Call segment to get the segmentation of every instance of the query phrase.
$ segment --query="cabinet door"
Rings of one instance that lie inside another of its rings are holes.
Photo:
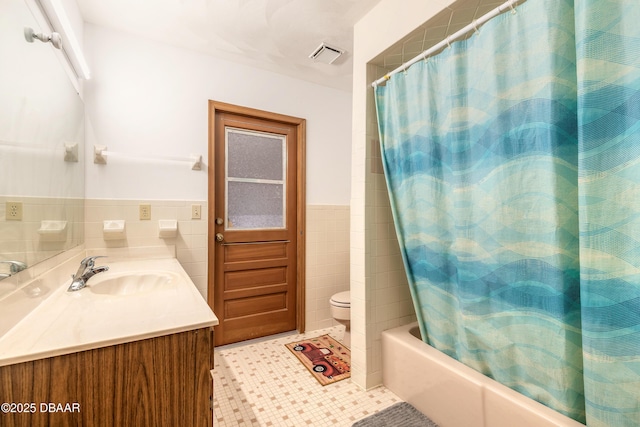
[[[211,427],[213,417],[211,405],[213,386],[210,372],[212,368],[213,336],[212,327],[196,330],[24,363],[0,367],[0,395],[4,402],[16,402],[16,412],[0,413],[0,425],[4,427],[59,426],[133,426],[182,425]],[[18,413],[18,404],[35,403],[35,411]]]

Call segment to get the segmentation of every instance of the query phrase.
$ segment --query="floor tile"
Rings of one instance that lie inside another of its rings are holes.
[[[287,343],[328,333],[336,339],[341,339],[343,327],[339,326],[303,334],[284,334],[272,339],[252,341],[215,349],[214,380],[214,427],[254,426],[332,426],[349,427],[356,421],[402,400],[383,386],[367,391],[361,389],[349,379],[323,386],[318,382],[285,346]]]

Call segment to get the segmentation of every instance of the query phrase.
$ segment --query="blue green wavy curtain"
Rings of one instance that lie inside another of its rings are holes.
[[[589,425],[606,426],[640,426],[640,4],[635,0],[576,0],[576,32],[579,123],[579,195],[581,289],[585,392]]]
[[[589,426],[640,426],[640,145],[637,128],[640,124],[640,24],[639,6],[632,1],[582,0],[574,5],[573,0],[527,0],[515,14],[506,13],[485,24],[477,34],[392,77],[386,85],[375,88],[383,160],[395,224],[421,330],[428,343],[490,377]]]

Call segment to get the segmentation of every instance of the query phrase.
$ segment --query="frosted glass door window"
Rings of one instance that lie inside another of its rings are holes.
[[[225,229],[281,229],[286,227],[286,137],[281,135],[230,128],[226,128],[226,214]]]

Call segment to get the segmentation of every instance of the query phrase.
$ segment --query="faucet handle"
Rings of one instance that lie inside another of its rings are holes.
[[[85,258],[81,261],[81,265],[84,266],[91,268],[92,267],[95,265],[95,259],[100,258],[104,258],[108,256],[90,256]]]
[[[16,274],[17,273],[27,268],[27,267],[26,263],[20,261],[14,260],[1,260],[0,264],[8,264],[9,266],[10,271],[10,275]]]
[[[27,266],[24,262],[18,261],[12,261],[11,268],[10,268],[12,273],[14,274],[19,272],[27,268]]]

